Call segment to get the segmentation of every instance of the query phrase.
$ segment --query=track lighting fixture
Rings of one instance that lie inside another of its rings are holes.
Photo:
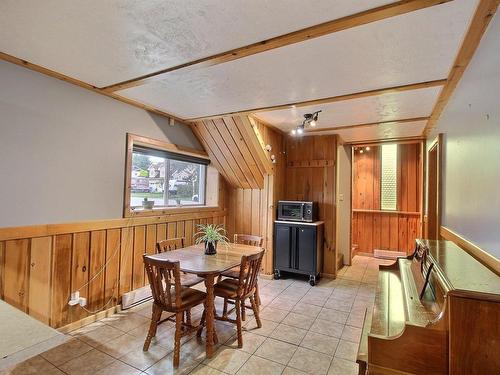
[[[320,110],[315,112],[311,113],[304,114],[304,118],[303,122],[294,129],[292,129],[291,134],[292,135],[302,135],[306,126],[313,127],[317,125],[318,116],[321,111],[322,113],[322,110]]]

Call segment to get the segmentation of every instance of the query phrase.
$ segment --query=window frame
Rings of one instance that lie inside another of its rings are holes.
[[[123,217],[150,216],[154,216],[178,213],[196,212],[207,210],[212,210],[218,207],[217,203],[208,201],[207,188],[209,175],[208,170],[211,164],[205,165],[204,172],[204,176],[205,182],[203,187],[205,204],[187,205],[179,207],[175,206],[161,206],[148,210],[138,207],[130,207],[131,196],[132,164],[132,158],[134,146],[141,146],[147,148],[170,152],[182,155],[191,156],[207,160],[210,163],[210,159],[207,153],[203,151],[182,146],[138,135],[127,133],[126,159],[125,174],[123,212]]]

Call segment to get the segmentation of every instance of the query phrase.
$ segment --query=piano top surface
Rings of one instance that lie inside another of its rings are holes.
[[[435,263],[435,267],[438,267],[453,289],[477,293],[500,294],[500,277],[465,251],[450,241],[426,240],[418,240],[428,247],[430,256],[432,257]]]

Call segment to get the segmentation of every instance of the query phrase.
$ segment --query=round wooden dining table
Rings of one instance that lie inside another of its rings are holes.
[[[206,290],[206,354],[207,358],[211,358],[214,351],[214,333],[215,327],[214,306],[214,284],[215,278],[223,272],[240,265],[242,255],[249,255],[257,253],[263,249],[260,247],[240,244],[230,243],[226,245],[219,245],[215,255],[204,255],[204,245],[195,245],[171,251],[164,252],[159,254],[151,255],[152,258],[173,261],[179,261],[181,271],[187,273],[194,274],[204,279]]]

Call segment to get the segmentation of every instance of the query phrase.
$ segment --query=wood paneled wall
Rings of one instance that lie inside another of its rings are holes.
[[[335,168],[337,149],[337,137],[333,135],[326,135],[322,136],[292,137],[286,138],[286,174],[284,192],[284,199],[291,200],[304,200],[317,201],[319,205],[319,219],[325,221],[325,230],[323,268],[323,273],[335,277],[337,269],[337,265],[335,246],[335,209],[336,205],[335,180]]]
[[[234,116],[196,122],[191,127],[206,150],[215,166],[233,188],[254,189],[263,189],[265,174],[273,174],[270,160],[263,147],[256,122],[247,116]]]
[[[409,253],[413,250],[415,240],[421,233],[421,213],[422,177],[421,146],[420,142],[411,144],[399,144],[398,149],[398,158],[397,181],[398,188],[397,199],[398,203],[396,212],[380,211],[380,156],[381,148],[373,145],[370,150],[362,153],[355,151],[353,165],[353,194],[352,241],[356,248],[356,252],[372,254],[374,249],[401,251]]]
[[[282,199],[284,186],[285,156],[284,152],[283,135],[278,131],[265,125],[257,120],[251,119],[255,127],[257,136],[262,148],[266,145],[271,145],[272,151],[265,151],[269,160],[271,155],[275,156],[276,163],[272,164],[272,174],[265,174],[264,179],[264,185],[262,189],[246,189],[240,188],[232,189],[228,189],[227,196],[227,205],[228,209],[227,222],[227,228],[230,239],[236,233],[250,234],[262,236],[264,239],[264,246],[266,253],[262,266],[264,274],[270,274],[274,271],[272,267],[273,261],[273,225],[275,218],[276,204],[277,200]]]
[[[144,252],[153,253],[157,241],[167,238],[184,236],[188,244],[192,244],[196,223],[225,223],[226,210],[221,209],[203,210],[195,212],[158,217],[122,219],[96,222],[18,228],[16,237],[16,230],[0,229],[0,297],[10,304],[54,328],[58,328],[92,315],[78,306],[67,306],[71,292],[81,287],[91,280],[90,284],[80,289],[80,295],[87,298],[89,311],[112,307],[118,304],[122,295],[127,292],[147,284],[142,259]],[[107,262],[105,272],[97,274]]]

